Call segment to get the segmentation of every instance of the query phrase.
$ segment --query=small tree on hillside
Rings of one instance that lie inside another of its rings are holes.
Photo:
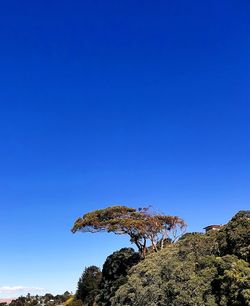
[[[76,300],[80,300],[85,304],[90,305],[92,306],[94,302],[96,296],[98,292],[98,287],[100,283],[102,274],[99,268],[95,266],[86,267],[81,277],[78,282],[78,285],[75,297]]]
[[[123,248],[115,252],[107,257],[103,266],[102,273],[102,279],[99,287],[100,291],[97,297],[97,306],[110,306],[111,304],[112,297],[114,297],[115,293],[121,285],[125,284],[127,280],[127,276],[129,271],[131,267],[135,265],[140,261],[140,255],[131,248]]]
[[[148,208],[142,208],[138,210],[124,206],[112,206],[105,209],[96,210],[86,214],[81,218],[77,219],[71,231],[74,233],[78,231],[95,233],[96,232],[112,232],[116,234],[126,234],[130,236],[130,241],[135,244],[138,248],[140,254],[143,258],[147,251],[147,241],[149,240],[154,251],[157,251],[163,248],[164,244],[167,240],[175,241],[181,233],[183,233],[186,227],[185,223],[181,218],[174,216],[167,216],[153,212]]]

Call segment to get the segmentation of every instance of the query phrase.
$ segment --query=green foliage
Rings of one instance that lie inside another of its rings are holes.
[[[95,300],[95,298],[98,292],[98,288],[100,283],[102,274],[99,268],[95,266],[90,266],[85,269],[81,277],[78,282],[78,285],[74,301],[75,304],[79,303],[79,301],[81,301],[85,304],[91,306],[92,306]]]
[[[247,262],[243,260],[239,259],[233,255],[227,255],[222,257],[212,257],[209,262],[206,258],[205,266],[212,267],[216,268],[214,277],[211,283],[213,293],[215,297],[216,301],[218,305],[237,305],[241,306],[246,305],[250,305],[250,300],[248,295],[250,287],[250,268]]]
[[[218,232],[217,242],[219,246],[220,255],[233,254],[249,262],[250,260],[250,215],[243,211],[238,212],[232,219],[224,228],[224,229]]]
[[[124,248],[119,251],[115,252],[107,258],[104,264],[102,272],[102,278],[100,286],[100,293],[97,299],[97,304],[100,306],[107,306],[111,305],[111,300],[114,295],[116,291],[120,286],[126,282],[126,277],[129,269],[140,261],[140,257],[138,253],[134,252],[133,248]]]
[[[204,235],[197,233],[184,235],[177,244],[171,244],[158,253],[149,254],[145,259],[133,267],[129,272],[126,283],[119,287],[111,301],[111,306],[146,306],[232,306],[250,306],[250,269],[248,260],[250,255],[247,252],[249,245],[249,228],[250,222],[249,217],[244,214],[237,214],[232,220],[219,231],[212,231]]]

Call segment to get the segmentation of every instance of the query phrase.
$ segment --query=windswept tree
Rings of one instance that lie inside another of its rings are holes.
[[[186,226],[185,222],[181,218],[174,216],[166,216],[162,214],[155,213],[148,208],[143,208],[137,209],[124,206],[112,206],[104,209],[96,210],[92,212],[85,214],[82,218],[78,218],[75,222],[72,231],[74,233],[78,231],[95,233],[98,232],[111,232],[119,235],[122,234],[126,234],[130,236],[130,241],[136,245],[141,256],[144,257],[148,249],[147,242],[151,241],[151,248],[156,252],[164,247],[165,241],[170,241],[174,242],[185,230]]]

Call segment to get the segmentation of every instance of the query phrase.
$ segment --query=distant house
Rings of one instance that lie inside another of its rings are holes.
[[[219,230],[224,226],[220,225],[211,225],[204,227],[204,228],[206,232],[206,233],[212,230]]]

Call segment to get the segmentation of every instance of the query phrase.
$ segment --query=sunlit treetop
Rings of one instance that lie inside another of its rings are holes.
[[[182,218],[175,216],[169,216],[153,212],[150,207],[137,209],[124,206],[111,206],[104,209],[95,210],[84,215],[76,220],[72,229],[73,234],[78,231],[85,232],[90,232],[92,233],[105,231],[106,232],[111,232],[117,234],[126,234],[130,236],[130,241],[136,244],[140,254],[144,257],[148,249],[147,245],[147,241],[151,241],[151,248],[155,251],[162,249],[167,241],[171,241],[173,242],[185,231],[186,225]]]

